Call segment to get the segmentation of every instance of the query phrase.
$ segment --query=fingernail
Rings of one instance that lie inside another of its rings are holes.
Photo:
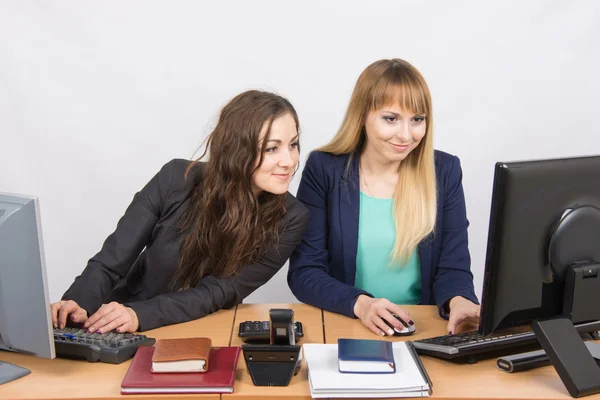
[[[60,324],[60,329],[63,329],[64,328],[64,324]]]
[[[102,333],[100,328],[99,330],[98,328],[97,333]]]
[[[391,329],[387,331],[388,335],[393,335],[394,333],[395,332]]]
[[[118,328],[115,330],[119,333],[122,331],[120,330],[122,329]]]
[[[385,336],[385,333],[382,331],[380,332],[381,336]]]
[[[59,327],[58,326],[57,323],[53,323],[53,326],[55,329]]]
[[[89,333],[93,333],[94,329],[94,327],[92,326],[90,327],[89,327],[88,331]]]
[[[71,318],[74,322],[76,320],[76,316],[75,315],[71,315]]]
[[[408,323],[409,325],[413,326],[414,324],[414,322],[410,319],[409,318]]]
[[[85,322],[83,326],[84,328],[88,328],[89,326],[89,322]]]

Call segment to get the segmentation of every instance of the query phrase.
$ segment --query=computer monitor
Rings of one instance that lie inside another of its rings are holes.
[[[495,169],[485,269],[479,333],[487,335],[495,331],[531,323],[538,340],[553,363],[562,363],[578,351],[585,351],[585,347],[572,324],[579,324],[579,333],[600,329],[600,196],[600,156],[497,163]],[[589,378],[590,383],[595,380],[600,384],[600,372],[588,353],[590,370],[598,369],[598,374]],[[575,391],[565,382],[570,393],[588,394],[595,392]],[[563,353],[562,360],[554,354],[555,350]],[[569,369],[556,367],[560,375]],[[571,371],[575,377],[586,374]]]
[[[38,198],[29,196],[0,193],[0,349],[30,354],[45,358],[54,358],[55,354],[49,297],[47,286],[45,263]],[[0,371],[6,371],[6,364]]]
[[[531,323],[533,320],[561,316],[570,317],[575,324],[600,319],[600,286],[591,299],[575,303],[575,308],[565,304],[565,293],[572,294],[572,288],[566,287],[567,268],[576,264],[590,263],[592,270],[596,271],[595,263],[600,263],[600,156],[517,162],[496,163],[495,170],[486,259],[480,323],[479,328],[480,333],[486,335],[498,330]],[[590,282],[600,285],[600,278],[595,271],[589,278]]]

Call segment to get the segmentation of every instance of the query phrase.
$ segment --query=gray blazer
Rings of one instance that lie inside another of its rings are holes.
[[[180,219],[190,200],[191,187],[184,179],[184,173],[190,161],[177,159],[167,163],[133,199],[114,231],[105,241],[100,252],[90,259],[86,267],[63,296],[63,300],[74,300],[91,315],[104,303],[115,301],[131,307],[137,314],[141,331],[199,318],[223,308],[232,308],[266,282],[281,268],[301,239],[308,221],[308,209],[287,192],[287,215],[283,215],[278,246],[273,246],[259,262],[244,266],[239,275],[233,278],[221,279],[211,275],[203,277],[196,286],[187,290],[173,291],[170,287],[170,282],[180,259]],[[190,182],[200,183],[202,164],[200,164]]]

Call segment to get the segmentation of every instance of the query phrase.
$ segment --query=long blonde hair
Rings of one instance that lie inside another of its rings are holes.
[[[385,59],[374,62],[365,69],[359,77],[351,97],[345,117],[336,135],[329,143],[317,150],[334,154],[348,154],[359,153],[363,150],[366,139],[364,128],[366,118],[369,112],[379,110],[387,106],[397,105],[402,109],[417,114],[425,114],[426,132],[419,145],[400,163],[399,175],[394,195],[393,210],[396,233],[395,243],[392,252],[392,258],[403,263],[407,262],[418,244],[435,229],[437,205],[436,178],[435,173],[433,139],[432,108],[431,97],[428,86],[419,71],[409,63],[400,59]]]

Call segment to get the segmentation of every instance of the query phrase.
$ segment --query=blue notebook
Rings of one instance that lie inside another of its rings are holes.
[[[346,339],[338,339],[338,368],[341,373],[394,373],[396,369],[393,353],[392,343],[388,341],[378,340]]]

